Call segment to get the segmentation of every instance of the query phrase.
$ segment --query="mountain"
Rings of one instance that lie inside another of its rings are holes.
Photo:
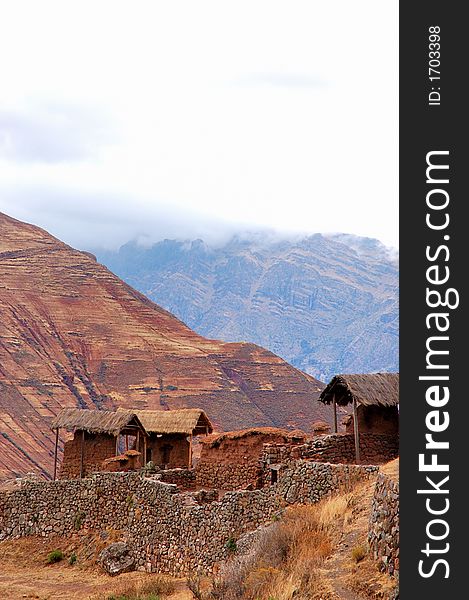
[[[54,439],[48,424],[61,407],[106,408],[118,407],[161,409],[185,407],[202,407],[218,429],[226,430],[251,426],[277,426],[308,429],[314,420],[330,420],[331,411],[316,400],[323,384],[296,369],[269,351],[250,343],[225,343],[207,339],[197,334],[175,317],[123,282],[98,262],[92,254],[73,249],[37,227],[18,221],[0,213],[0,479],[35,471],[50,477],[53,460]]]
[[[398,262],[381,243],[375,240],[347,235],[324,236],[319,234],[292,241],[279,241],[262,234],[235,237],[222,247],[212,248],[200,240],[189,242],[165,240],[147,249],[132,241],[115,252],[98,252],[99,259],[127,282],[180,318],[198,333],[226,341],[245,340],[267,348],[300,369],[324,381],[339,373],[398,371]]]

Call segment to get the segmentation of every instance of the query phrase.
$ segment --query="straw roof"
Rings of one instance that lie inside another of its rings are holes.
[[[374,374],[348,374],[336,375],[322,392],[319,398],[320,401],[326,404],[332,403],[334,395],[337,404],[343,406],[353,402],[354,398],[358,404],[366,406],[376,405],[377,406],[388,407],[397,406],[399,403],[399,373],[376,373]]]
[[[189,409],[169,410],[168,411],[162,410],[153,411],[147,410],[135,410],[131,412],[137,415],[147,433],[168,434],[172,434],[176,433],[188,435],[196,435],[208,433],[212,433],[213,427],[205,412],[201,409],[195,408],[187,408]],[[129,412],[124,409],[119,408],[116,413]]]
[[[72,430],[83,430],[92,433],[107,433],[116,435],[128,425],[136,425],[143,430],[143,427],[135,412],[125,411],[119,412],[114,411],[94,410],[71,408],[66,408],[61,410],[53,420],[51,424],[52,429],[66,428]]]

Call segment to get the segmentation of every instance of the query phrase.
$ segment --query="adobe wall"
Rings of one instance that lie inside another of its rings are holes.
[[[101,470],[103,461],[115,455],[116,439],[114,436],[107,434],[92,435],[85,433],[83,458],[84,472],[85,477],[96,471]],[[72,440],[65,442],[63,459],[59,474],[59,477],[63,479],[72,479],[80,477],[81,446],[82,432],[78,430]]]
[[[201,441],[202,447],[200,457],[195,467],[196,475],[196,483],[198,487],[216,488],[222,490],[244,489],[248,487],[257,489],[263,486],[264,477],[261,460],[265,443],[294,446],[299,443],[292,442],[286,433],[278,430],[270,431],[254,432],[235,437],[221,435],[219,443]]]
[[[399,415],[397,407],[365,406],[359,405],[357,409],[359,429],[360,433],[373,433],[385,435],[398,435],[399,429]],[[346,433],[353,434],[354,428],[352,415],[350,421],[346,427]]]
[[[358,479],[373,476],[377,468],[372,466],[338,465],[300,461],[285,469],[278,484],[260,490],[227,492],[220,501],[210,501],[214,496],[209,497],[196,493],[179,493],[176,486],[146,478],[136,473],[98,473],[87,479],[46,482],[26,481],[20,490],[0,493],[0,540],[33,535],[47,536],[52,535],[67,536],[71,533],[83,529],[101,532],[110,529],[121,532],[121,539],[129,544],[140,570],[183,575],[195,570],[211,573],[217,563],[226,559],[229,553],[227,542],[270,522],[274,514],[279,514],[287,503],[314,502],[333,491]]]
[[[199,462],[215,464],[219,465],[222,464],[230,465],[235,464],[239,465],[244,464],[257,464],[262,453],[264,443],[279,443],[283,444],[288,443],[292,444],[285,435],[280,432],[272,431],[270,432],[252,433],[242,436],[237,437],[221,436],[221,440],[219,443],[215,442],[210,443],[201,438],[201,452]]]
[[[380,568],[388,573],[392,575],[399,571],[399,482],[382,473],[379,472],[372,503],[372,508],[369,525],[368,542],[374,559],[380,563]]]
[[[304,459],[313,461],[351,464],[355,462],[355,449],[354,436],[350,434],[333,434],[315,438],[307,443],[295,446],[276,444],[265,444],[261,460],[267,465],[284,463],[290,460]],[[399,440],[397,436],[392,436],[366,433],[360,435],[360,463],[365,464],[381,464],[397,457],[399,452]]]
[[[153,433],[147,441],[147,449],[152,449],[152,456],[151,461],[159,466],[163,466],[163,446],[171,446],[171,450],[169,454],[169,462],[165,464],[169,468],[188,468],[189,462],[190,444],[185,435],[175,434],[166,434],[161,437],[158,437]]]

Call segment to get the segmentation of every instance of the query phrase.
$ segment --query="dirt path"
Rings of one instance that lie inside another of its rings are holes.
[[[105,595],[112,594],[117,584],[120,588],[126,581],[130,583],[137,578],[138,574],[129,574],[120,576],[117,580],[99,574],[76,570],[74,572],[66,567],[53,567],[41,570],[33,569],[21,569],[21,574],[5,570],[1,564],[0,579],[0,598],[11,600],[29,599],[42,600],[92,600],[101,594]],[[176,581],[174,585],[174,592],[164,598],[170,600],[192,600],[192,595],[187,589],[184,581]]]
[[[367,535],[374,485],[373,481],[364,484],[355,491],[352,516],[344,528],[341,538],[331,559],[326,562],[321,574],[338,600],[367,600],[387,598],[395,586],[395,580],[386,575],[379,572],[374,561],[368,556],[357,563],[352,557],[352,549],[360,547],[367,548]],[[397,459],[381,469],[389,475],[398,478],[399,463]]]

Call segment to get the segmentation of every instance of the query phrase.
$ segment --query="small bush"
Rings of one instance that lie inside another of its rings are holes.
[[[78,511],[75,515],[73,521],[73,523],[74,529],[78,531],[81,527],[83,523],[83,521],[85,517],[85,513],[81,511]]]
[[[60,549],[56,549],[56,550],[51,551],[48,555],[46,560],[47,564],[53,564],[62,561],[64,558],[64,554]]]
[[[229,538],[225,544],[225,548],[230,552],[235,552],[237,548],[236,540],[235,539],[231,537],[232,538]]]
[[[365,558],[366,554],[366,550],[364,546],[362,545],[357,545],[359,546],[355,546],[352,550],[352,559],[357,563],[361,561]]]
[[[77,561],[77,556],[75,552],[74,552],[70,555],[69,559],[69,563],[72,567]]]

